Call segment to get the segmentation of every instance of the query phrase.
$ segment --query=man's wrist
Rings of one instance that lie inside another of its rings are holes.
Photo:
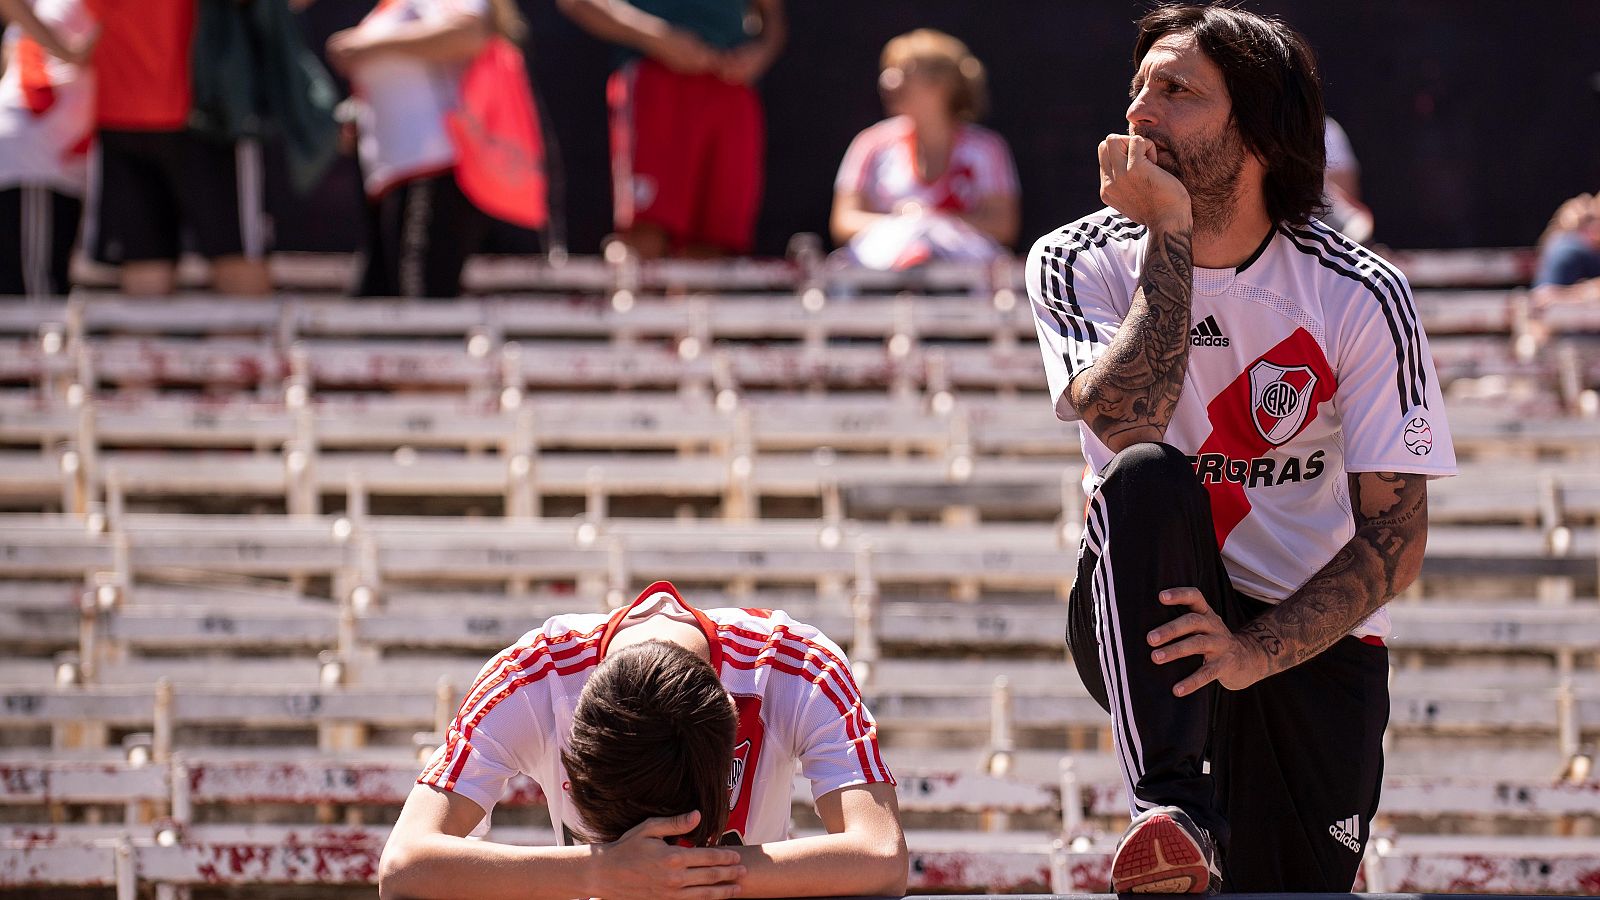
[[[35,37],[42,48],[48,53],[56,58],[69,60],[76,55],[76,47],[70,45],[64,37],[48,25],[40,22],[41,30]]]
[[[581,862],[578,868],[578,880],[583,889],[582,897],[602,897],[606,894],[605,855],[608,846],[604,844],[588,845],[589,852],[581,858]]]
[[[1191,210],[1186,206],[1180,210],[1170,211],[1152,219],[1148,224],[1149,230],[1153,233],[1159,233],[1170,234],[1174,233],[1191,232],[1193,228],[1193,218]]]
[[[1237,634],[1238,639],[1246,646],[1252,660],[1252,666],[1258,676],[1257,681],[1274,673],[1277,659],[1282,656],[1285,648],[1283,638],[1275,632],[1263,616],[1246,623]]]
[[[1261,681],[1275,673],[1277,661],[1273,655],[1268,652],[1267,647],[1263,644],[1247,639],[1246,643],[1252,647],[1253,670],[1254,678],[1253,683]]]
[[[645,55],[658,58],[668,52],[668,46],[679,29],[664,19],[652,15],[644,14],[636,25],[640,38],[636,48]]]
[[[746,45],[754,56],[761,61],[764,68],[771,65],[776,59],[781,49],[781,45],[776,37],[763,33],[755,38]]]

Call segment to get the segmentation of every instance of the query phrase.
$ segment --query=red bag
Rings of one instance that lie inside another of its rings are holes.
[[[24,36],[15,43],[15,63],[19,70],[21,87],[25,105],[36,116],[44,115],[55,103],[55,93],[46,69],[46,51],[30,37]]]
[[[509,40],[495,36],[469,65],[462,78],[459,107],[448,115],[445,123],[457,153],[456,178],[465,195],[484,212],[502,220],[533,229],[544,228],[548,218],[547,193],[542,135],[522,54]]]

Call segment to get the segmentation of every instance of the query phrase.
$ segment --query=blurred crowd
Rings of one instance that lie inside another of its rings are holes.
[[[1539,254],[1534,283],[1534,298],[1541,305],[1569,302],[1600,303],[1600,196],[1584,193],[1570,199],[1559,207],[1539,241]]]
[[[68,292],[73,253],[116,268],[122,291],[139,297],[172,293],[182,251],[206,258],[215,290],[232,295],[267,294],[271,224],[263,209],[262,142],[281,142],[301,201],[315,205],[322,175],[340,152],[356,155],[364,192],[364,231],[352,294],[363,296],[447,297],[459,294],[465,260],[483,247],[497,219],[539,231],[547,226],[546,140],[520,48],[527,31],[513,0],[377,0],[358,25],[335,33],[323,48],[308,47],[293,13],[314,0],[0,0],[6,31],[0,93],[0,234],[0,295],[54,296]],[[584,30],[616,47],[606,97],[610,119],[615,236],[644,258],[740,255],[750,253],[765,180],[765,112],[756,85],[781,54],[788,37],[783,0],[558,0],[558,7]],[[933,260],[982,262],[1013,253],[1019,240],[1021,190],[1010,148],[1000,134],[981,126],[988,100],[984,65],[959,38],[920,28],[892,39],[882,50],[877,85],[886,118],[858,133],[839,164],[829,225],[837,265],[903,270]],[[1361,198],[1358,162],[1342,127],[1327,120],[1327,221],[1359,241],[1372,237],[1374,217]],[[1593,279],[1597,229],[1592,198],[1575,198],[1542,243],[1554,272],[1581,271]],[[351,88],[342,99],[323,58]]]

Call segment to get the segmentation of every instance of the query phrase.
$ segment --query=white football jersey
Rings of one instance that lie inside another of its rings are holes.
[[[1008,145],[996,132],[972,123],[959,124],[945,172],[929,182],[918,174],[912,121],[907,116],[895,116],[874,124],[857,135],[847,150],[835,179],[835,191],[859,194],[865,211],[891,213],[902,201],[915,201],[926,208],[955,213],[973,212],[988,196],[1015,196],[1019,189],[1015,167]]]
[[[1164,440],[1190,456],[1211,500],[1215,532],[1228,573],[1239,591],[1273,602],[1292,594],[1355,534],[1346,473],[1390,471],[1438,477],[1456,474],[1454,453],[1434,364],[1405,278],[1391,263],[1314,220],[1305,226],[1278,226],[1252,258],[1236,269],[1194,269],[1189,358],[1185,383]],[[1147,250],[1147,230],[1109,208],[1050,233],[1036,243],[1027,260],[1026,278],[1055,412],[1064,421],[1078,418],[1066,390],[1071,380],[1102,357],[1128,312]],[[1081,431],[1085,456],[1094,472],[1103,471],[1114,455],[1086,426]],[[1380,637],[1388,634],[1388,613],[1381,609],[1354,633]]]
[[[0,77],[0,189],[39,184],[74,196],[83,193],[87,180],[88,149],[94,126],[94,77],[90,68],[77,66],[50,55],[14,24],[5,30],[0,53],[11,61]],[[32,6],[33,14],[73,45],[92,39],[97,25],[81,0],[38,0]]]
[[[448,170],[456,163],[456,151],[446,126],[446,116],[459,106],[460,84],[467,63],[436,63],[411,53],[375,53],[357,63],[350,76],[358,100],[358,148],[368,196],[376,197],[403,181]],[[363,35],[379,39],[420,24],[439,24],[457,16],[490,16],[489,0],[382,0],[357,26]]]
[[[611,613],[557,615],[488,661],[469,691],[442,744],[417,781],[461,794],[481,806],[488,817],[511,777],[520,772],[536,780],[547,797],[553,826],[564,844],[581,831],[560,754],[569,741],[574,712],[583,686],[604,657],[612,635],[627,621],[663,614],[697,623],[708,638],[714,667],[740,711],[729,797],[730,813],[722,843],[754,844],[787,839],[796,770],[810,782],[814,798],[851,785],[895,782],[879,751],[876,726],[861,697],[843,652],[817,629],[793,620],[783,611],[752,609],[695,610],[665,581],[648,587],[631,605]]]

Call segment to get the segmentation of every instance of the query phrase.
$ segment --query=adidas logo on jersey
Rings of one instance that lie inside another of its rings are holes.
[[[1353,852],[1358,854],[1362,852],[1361,843],[1359,837],[1360,825],[1358,816],[1352,816],[1328,826],[1328,831],[1333,838]]]
[[[1204,346],[1225,347],[1229,346],[1229,340],[1222,332],[1213,315],[1207,317],[1191,329],[1191,342],[1193,346]]]

